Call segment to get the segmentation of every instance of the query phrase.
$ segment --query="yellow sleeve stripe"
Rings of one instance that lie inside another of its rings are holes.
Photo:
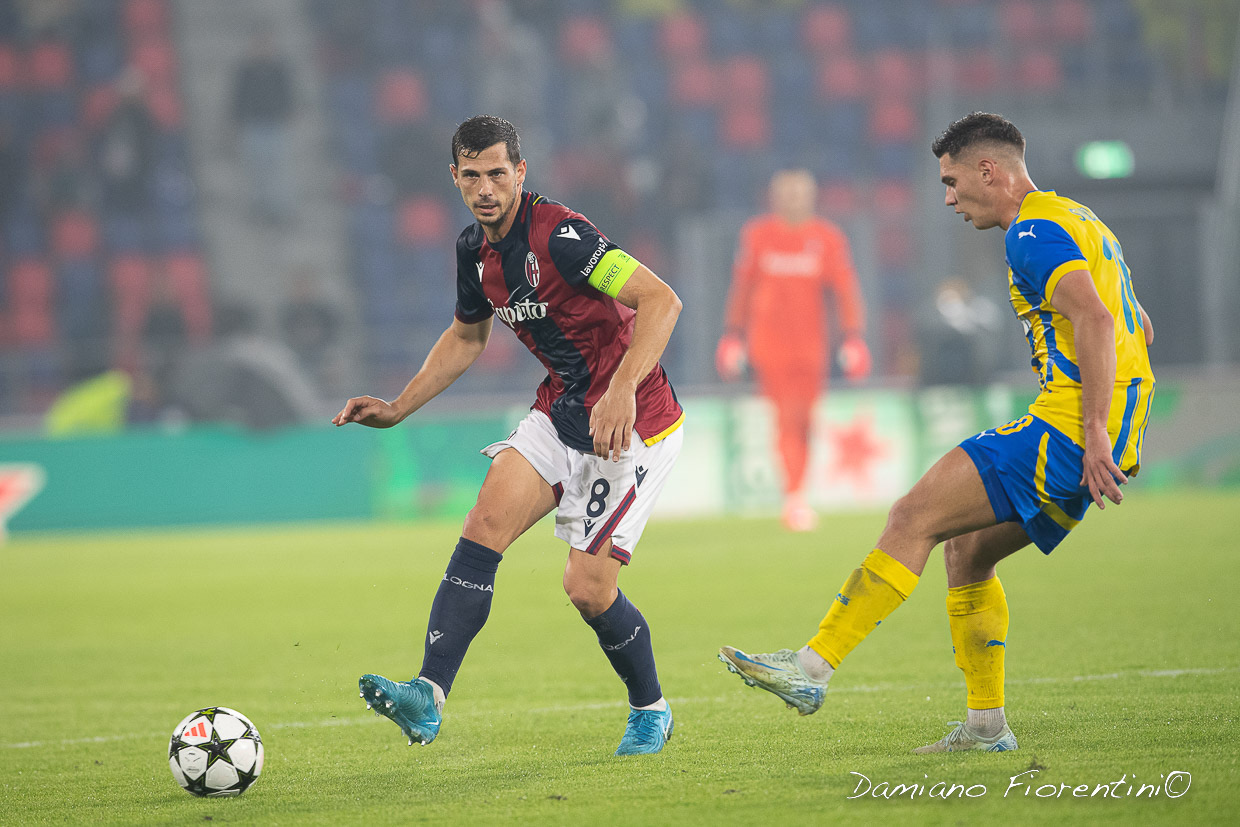
[[[600,259],[588,278],[588,283],[605,294],[615,298],[626,283],[639,266],[639,262],[620,249],[611,249]]]
[[[1047,280],[1043,294],[1046,299],[1050,299],[1059,280],[1068,273],[1078,270],[1084,270],[1088,271],[1088,261],[1078,259],[1061,264],[1054,270]]]
[[[657,434],[649,438],[643,440],[644,444],[648,446],[654,445],[667,437],[683,424],[685,417],[683,410],[681,416],[669,427]]]

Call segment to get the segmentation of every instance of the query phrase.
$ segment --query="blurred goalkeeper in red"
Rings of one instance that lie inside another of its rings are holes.
[[[863,339],[864,309],[846,238],[836,225],[814,214],[818,186],[807,170],[784,170],[774,174],[770,186],[770,213],[752,218],[741,231],[726,315],[726,331],[717,348],[716,363],[721,377],[731,382],[739,378],[747,362],[752,365],[762,394],[773,403],[777,418],[777,443],[784,473],[783,523],[792,531],[806,531],[814,529],[817,518],[804,496],[812,410],[817,397],[825,388],[829,336],[824,291],[832,292],[843,337],[838,356],[846,378],[856,381],[865,378],[870,372],[870,355]]]

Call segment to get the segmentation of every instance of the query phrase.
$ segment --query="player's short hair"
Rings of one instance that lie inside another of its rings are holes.
[[[1016,126],[1000,115],[975,111],[950,124],[946,130],[933,141],[931,149],[936,158],[941,158],[946,154],[958,159],[962,152],[975,145],[985,143],[1008,145],[1023,154],[1026,144],[1023,136]]]
[[[454,164],[458,163],[461,154],[473,158],[488,148],[502,141],[506,146],[509,161],[515,166],[522,160],[519,135],[513,123],[499,117],[490,115],[480,115],[469,118],[460,124],[453,135],[451,145]]]

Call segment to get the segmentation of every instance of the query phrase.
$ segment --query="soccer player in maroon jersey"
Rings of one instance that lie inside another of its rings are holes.
[[[410,742],[431,743],[440,729],[443,704],[471,641],[488,619],[497,568],[507,547],[542,517],[556,509],[556,535],[571,545],[562,585],[627,688],[631,712],[616,755],[659,752],[672,732],[673,718],[658,681],[648,623],[616,585],[620,568],[628,563],[683,442],[683,413],[660,362],[682,303],[670,287],[605,237],[582,215],[523,188],[526,172],[516,129],[507,120],[483,114],[461,123],[452,139],[452,179],[476,220],[457,240],[457,299],[455,318],[404,390],[391,402],[367,396],[350,399],[332,422],[384,428],[396,425],[449,386],[483,353],[495,318],[507,325],[548,370],[530,413],[509,437],[482,449],[493,461],[431,607],[422,667],[415,680],[395,682],[369,673],[358,684],[367,705],[397,723]]]

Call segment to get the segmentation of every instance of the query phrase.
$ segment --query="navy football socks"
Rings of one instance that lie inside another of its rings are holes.
[[[450,691],[454,680],[471,642],[484,625],[489,615],[492,600],[495,575],[503,555],[482,545],[461,537],[451,558],[432,605],[428,623],[423,662],[419,675],[439,685],[446,696]]]
[[[595,631],[601,646],[616,672],[627,686],[630,705],[635,708],[648,706],[658,701],[662,696],[652,648],[652,641],[647,622],[637,608],[618,589],[616,601],[600,615],[586,621]]]

